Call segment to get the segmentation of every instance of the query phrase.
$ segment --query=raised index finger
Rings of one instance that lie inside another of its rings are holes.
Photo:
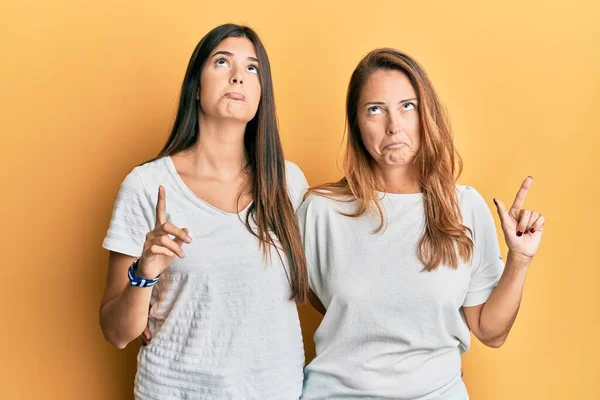
[[[166,195],[164,187],[159,185],[158,199],[156,207],[156,227],[166,223]]]
[[[511,207],[510,212],[512,214],[519,213],[523,206],[526,196],[531,185],[533,180],[532,176],[528,176],[523,182],[519,190]]]

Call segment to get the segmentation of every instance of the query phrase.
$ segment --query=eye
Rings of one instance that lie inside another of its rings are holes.
[[[415,103],[411,102],[407,102],[402,105],[402,109],[406,111],[415,110],[416,108],[416,107]]]
[[[227,60],[224,58],[220,58],[215,61],[215,65],[220,67],[227,66],[229,65]]]
[[[373,107],[369,107],[367,110],[368,115],[378,115],[382,113],[382,111],[380,107],[376,106],[371,106]]]
[[[258,70],[257,66],[253,65],[251,65],[247,67],[248,72],[255,74],[258,74]]]

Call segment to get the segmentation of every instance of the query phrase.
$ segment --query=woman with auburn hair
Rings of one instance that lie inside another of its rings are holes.
[[[501,256],[493,218],[485,201],[475,189],[456,184],[463,165],[453,143],[448,118],[425,71],[413,58],[394,49],[376,49],[362,59],[351,76],[346,103],[348,135],[342,180],[312,188],[298,213],[307,258],[311,303],[325,315],[315,335],[316,357],[305,369],[303,399],[359,399],[463,400],[469,397],[461,376],[461,356],[470,347],[470,330],[484,344],[497,348],[504,343],[517,315],[528,268],[540,245],[545,218],[522,207],[533,178],[525,179],[510,209],[494,198],[509,252],[505,264]]]
[[[199,42],[190,59],[182,85],[178,110],[171,134],[157,158],[135,168],[123,181],[103,246],[110,251],[107,283],[100,309],[100,323],[106,339],[116,347],[123,348],[149,327],[144,338],[147,345],[140,348],[134,391],[136,399],[153,400],[186,399],[297,399],[301,394],[304,353],[296,302],[303,303],[308,295],[306,264],[295,213],[307,188],[306,178],[296,165],[284,160],[277,124],[270,67],[266,51],[256,33],[248,27],[228,24],[214,28]]]

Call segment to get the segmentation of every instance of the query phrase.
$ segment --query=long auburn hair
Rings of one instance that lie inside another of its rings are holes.
[[[377,194],[378,182],[371,165],[373,161],[362,140],[358,120],[358,105],[363,87],[374,72],[381,70],[396,70],[405,74],[410,80],[417,95],[419,115],[421,144],[413,161],[417,168],[419,184],[424,197],[425,221],[425,230],[418,246],[418,257],[423,262],[425,271],[432,271],[442,264],[457,268],[460,258],[465,262],[471,258],[473,250],[473,243],[470,229],[462,224],[462,218],[457,197],[456,182],[462,171],[462,160],[453,143],[449,119],[423,67],[413,58],[395,49],[383,48],[373,50],[360,61],[351,76],[346,99],[346,127],[348,132],[343,166],[344,178],[336,182],[327,183],[313,187],[308,192],[340,200],[345,198],[358,203],[355,212],[341,214],[351,217],[358,217],[375,208],[379,214],[381,221],[375,232],[381,231],[385,224],[385,216]]]
[[[276,246],[269,231],[275,234],[288,261],[289,269],[288,279],[291,291],[290,299],[303,304],[308,297],[308,282],[305,255],[301,240],[297,220],[287,190],[285,164],[276,115],[273,86],[269,61],[265,48],[255,31],[249,27],[232,24],[224,24],[213,29],[200,40],[192,54],[182,84],[177,114],[170,134],[163,148],[154,160],[181,152],[195,145],[199,137],[198,111],[199,107],[196,96],[197,91],[202,89],[200,85],[200,76],[207,59],[220,42],[230,37],[243,37],[251,41],[254,45],[259,63],[258,74],[261,86],[261,97],[256,116],[245,126],[244,143],[247,161],[246,171],[251,175],[250,189],[253,201],[248,210],[245,223],[249,231],[259,238],[260,246],[266,256],[271,245]],[[256,225],[256,231],[252,228],[251,219]]]

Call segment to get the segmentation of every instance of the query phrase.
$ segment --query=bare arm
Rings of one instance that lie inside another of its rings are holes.
[[[468,325],[472,332],[481,342],[490,347],[498,348],[505,342],[518,314],[527,272],[529,261],[509,253],[504,272],[497,286],[486,303],[476,306],[463,308]]]
[[[523,183],[509,211],[505,209],[504,205],[498,200],[494,200],[500,218],[505,239],[509,248],[505,269],[499,282],[486,303],[476,306],[463,308],[469,327],[475,336],[483,343],[491,347],[499,347],[505,342],[518,314],[528,269],[540,245],[545,222],[545,218],[534,211],[522,209],[523,204],[533,179],[529,176]]]
[[[143,331],[147,323],[152,287],[143,288],[130,286],[127,273],[129,267],[136,258],[110,251],[107,282],[100,307],[100,323],[105,339],[117,348],[122,349],[130,342],[139,336]]]
[[[100,307],[100,324],[105,338],[117,348],[122,349],[130,342],[140,336],[146,327],[148,318],[148,313],[152,291],[152,287],[133,287],[129,284],[128,269],[136,258],[111,251],[109,258],[109,263],[107,283]],[[160,187],[158,197],[155,228],[147,234],[142,254],[139,261],[137,275],[149,279],[156,278],[172,263],[176,256],[183,257],[182,243],[192,243],[186,228],[180,229],[166,221],[166,196],[164,188]],[[169,235],[175,236],[172,240]]]

